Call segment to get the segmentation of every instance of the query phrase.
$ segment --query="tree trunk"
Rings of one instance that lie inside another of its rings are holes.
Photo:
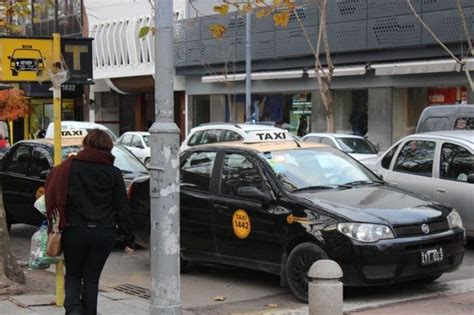
[[[25,284],[25,276],[19,265],[13,252],[10,246],[10,241],[7,228],[5,208],[4,207],[1,186],[0,187],[0,295],[7,294],[20,294],[25,292],[20,284]]]

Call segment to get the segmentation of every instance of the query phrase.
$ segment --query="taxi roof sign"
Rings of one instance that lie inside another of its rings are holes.
[[[61,133],[61,137],[64,138],[83,138],[88,134],[87,130],[83,129],[68,129],[66,130],[62,130]],[[51,137],[47,137],[46,139],[52,139]]]
[[[254,131],[248,132],[245,140],[244,143],[256,143],[260,142],[279,141],[292,141],[294,140],[290,133],[286,130],[282,129],[283,130],[274,130]]]

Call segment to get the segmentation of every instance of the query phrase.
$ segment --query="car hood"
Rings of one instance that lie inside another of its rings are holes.
[[[401,225],[425,222],[436,221],[447,216],[450,209],[428,200],[423,197],[415,195],[387,185],[372,185],[336,190],[321,190],[309,193],[296,193],[296,195],[304,198],[310,201],[318,208],[322,208],[346,219],[351,221],[395,225]]]
[[[367,159],[372,159],[376,160],[378,156],[378,154],[372,154],[354,153],[347,153],[355,159],[361,162],[362,162]]]

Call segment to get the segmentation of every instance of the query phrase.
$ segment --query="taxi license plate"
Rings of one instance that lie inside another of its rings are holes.
[[[436,248],[434,249],[422,250],[421,253],[421,263],[423,266],[433,264],[442,261],[444,258],[443,248]]]

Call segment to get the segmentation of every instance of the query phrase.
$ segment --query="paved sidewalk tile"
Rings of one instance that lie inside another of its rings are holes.
[[[130,306],[144,311],[149,312],[150,302],[147,301],[143,299],[139,299],[135,298],[136,299],[131,299],[116,301],[119,302],[121,304]]]
[[[103,292],[99,293],[99,297],[102,296],[112,300],[120,300],[131,299],[135,299],[137,298],[131,295],[116,291],[111,291],[109,292]]]
[[[0,306],[1,314],[4,315],[36,315],[36,313],[32,311],[17,305],[9,301],[0,301]]]
[[[65,312],[64,307],[50,306],[36,306],[38,307],[34,307],[30,308],[36,313],[34,314],[43,315],[64,315]]]
[[[131,305],[128,305],[121,302],[126,301],[134,301],[132,300],[114,301],[112,300],[107,302],[101,303],[98,307],[98,312],[99,312],[104,315],[112,314],[115,315],[131,315],[129,314],[138,315],[149,315],[149,313],[148,309],[146,310],[141,309]]]
[[[18,304],[22,305],[26,307],[33,306],[43,306],[54,305],[55,299],[55,295],[45,294],[47,295],[20,295],[11,297],[11,300]]]

